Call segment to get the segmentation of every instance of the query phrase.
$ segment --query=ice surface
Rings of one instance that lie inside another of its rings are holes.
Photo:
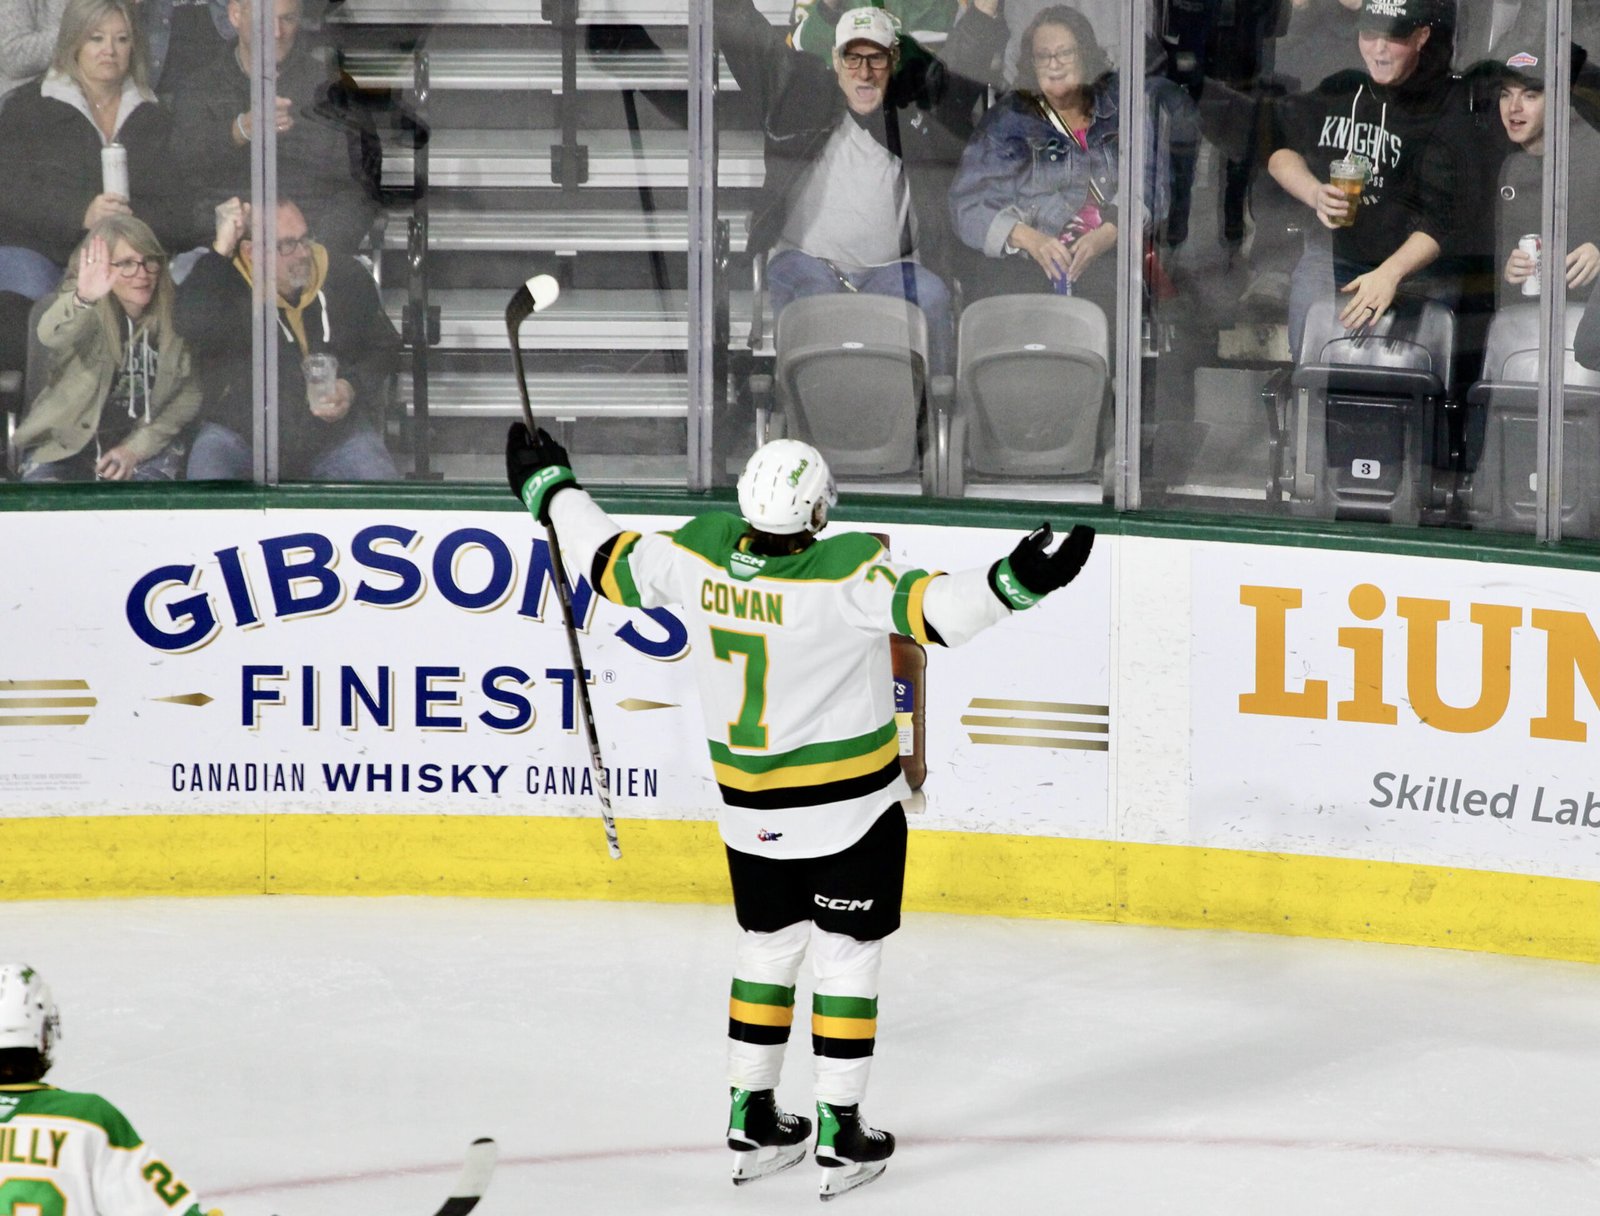
[[[482,1134],[499,1140],[502,1161],[480,1214],[819,1213],[811,1164],[737,1190],[729,1184],[722,1061],[733,922],[726,907],[424,899],[260,899],[0,903],[0,957],[30,960],[53,984],[66,1030],[51,1081],[106,1094],[206,1201],[236,1216],[429,1216],[448,1194],[467,1143]],[[1596,1213],[1600,1201],[1600,968],[1462,953],[1237,934],[917,915],[888,943],[869,1119],[897,1133],[901,1146],[884,1178],[829,1205],[830,1216],[969,1213]],[[809,1040],[799,1016],[780,1101],[809,1110]]]

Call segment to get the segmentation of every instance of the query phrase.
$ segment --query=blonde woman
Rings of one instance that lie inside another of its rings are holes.
[[[182,467],[182,451],[175,441],[200,408],[201,396],[188,353],[171,320],[175,288],[166,267],[166,253],[149,227],[133,216],[115,215],[98,222],[72,260],[67,279],[39,320],[38,334],[50,357],[49,383],[31,405],[15,435],[26,481],[127,480],[175,480]]]
[[[148,86],[145,54],[133,3],[128,0],[68,0],[50,68],[39,82],[17,90],[0,113],[0,164],[6,168],[7,188],[0,191],[0,245],[31,249],[60,270],[88,230],[109,216],[137,214],[165,237],[182,239],[167,222],[172,173],[168,157],[170,123]],[[115,142],[126,150],[128,189],[103,178],[102,148]]]

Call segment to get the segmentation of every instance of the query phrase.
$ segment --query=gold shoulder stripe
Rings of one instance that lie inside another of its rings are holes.
[[[625,531],[618,538],[613,547],[605,568],[602,573],[600,590],[605,599],[617,604],[625,604],[624,592],[617,579],[617,568],[641,537],[639,532]]]
[[[918,579],[909,591],[906,609],[906,613],[911,629],[911,636],[919,643],[925,645],[932,644],[929,635],[923,607],[926,592],[933,579],[942,575],[943,571],[936,571],[921,579]]]

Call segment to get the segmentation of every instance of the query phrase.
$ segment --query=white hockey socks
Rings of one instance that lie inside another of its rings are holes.
[[[776,1089],[792,1024],[796,978],[807,948],[811,929],[809,922],[800,922],[773,933],[742,931],[738,940],[729,1009],[728,1077],[730,1086],[753,1091]]]
[[[863,942],[811,926],[811,959],[816,978],[812,1019],[813,1049],[815,1056],[815,1093],[817,1100],[836,1106],[853,1106],[861,1101],[866,1089],[876,1037],[877,989],[883,942]]]

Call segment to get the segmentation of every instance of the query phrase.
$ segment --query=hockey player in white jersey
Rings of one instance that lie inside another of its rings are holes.
[[[117,1108],[98,1095],[65,1091],[43,1083],[59,1033],[59,1017],[49,989],[35,970],[22,963],[0,964],[0,1216],[201,1216],[202,1209],[189,1188],[164,1161],[157,1159]]]
[[[669,533],[645,535],[623,529],[578,487],[565,450],[547,434],[515,423],[507,437],[507,471],[511,489],[541,523],[553,522],[563,550],[607,600],[633,607],[680,606],[690,633],[712,766],[724,803],[719,815],[740,934],[729,1008],[730,1147],[736,1185],[787,1167],[806,1156],[811,1120],[783,1112],[773,1096],[793,1021],[796,978],[808,951],[815,977],[811,1022],[821,1195],[824,1200],[878,1177],[894,1149],[893,1135],[870,1127],[859,1114],[874,1048],[881,944],[899,923],[908,830],[902,802],[911,795],[899,762],[889,635],[903,633],[925,644],[958,645],[1071,581],[1089,558],[1094,532],[1081,524],[1052,553],[1046,524],[989,567],[949,575],[894,565],[878,540],[858,532],[817,539],[838,496],[825,461],[815,447],[783,438],[755,452],[738,481],[740,516],[705,513]]]

